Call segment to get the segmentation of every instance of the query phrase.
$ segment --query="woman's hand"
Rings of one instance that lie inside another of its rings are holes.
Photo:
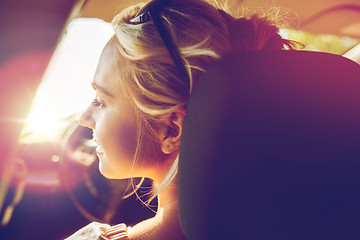
[[[64,240],[102,240],[101,235],[106,234],[106,229],[110,227],[110,225],[96,222],[93,222],[82,228],[69,237]]]

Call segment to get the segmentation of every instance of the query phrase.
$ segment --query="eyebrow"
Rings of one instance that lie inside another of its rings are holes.
[[[94,82],[91,82],[91,84],[94,90],[98,90],[105,94],[106,95],[113,98],[114,96],[104,88],[98,85]]]

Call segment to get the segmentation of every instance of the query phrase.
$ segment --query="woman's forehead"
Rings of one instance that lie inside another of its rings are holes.
[[[100,86],[105,89],[110,93],[115,96],[123,95],[121,89],[125,88],[124,87],[124,78],[129,77],[127,76],[128,66],[127,61],[122,57],[118,49],[118,45],[116,37],[112,37],[107,43],[104,48],[100,58],[96,72],[94,77],[94,81],[95,85]]]
[[[115,87],[114,85],[116,82],[116,74],[118,66],[119,54],[117,54],[116,46],[115,46],[114,42],[110,40],[105,46],[100,57],[96,72],[94,78],[94,83],[99,86],[101,86],[104,88],[110,88]],[[113,91],[116,89],[110,89]]]
[[[105,58],[109,60],[111,60],[115,62],[119,59],[120,55],[118,50],[117,48],[116,41],[117,41],[115,36],[113,36],[106,44],[102,52],[101,57],[101,58]]]

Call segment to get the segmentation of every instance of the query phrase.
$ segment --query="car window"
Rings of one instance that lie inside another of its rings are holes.
[[[283,30],[285,37],[292,39],[299,42],[303,44],[304,46],[303,50],[325,52],[342,55],[346,54],[350,50],[356,46],[360,43],[359,39],[354,38],[346,36],[339,36],[328,34],[316,34],[308,32],[297,30],[291,29]]]
[[[103,47],[113,34],[113,30],[110,23],[94,18],[76,18],[68,25],[66,31],[54,53],[54,54],[36,94],[28,117],[26,121],[27,123],[20,138],[21,143],[30,142],[43,142],[55,140],[61,132],[60,130],[65,123],[62,120],[67,118],[84,110],[91,101],[94,96],[94,92],[91,87],[90,83],[93,76]]]

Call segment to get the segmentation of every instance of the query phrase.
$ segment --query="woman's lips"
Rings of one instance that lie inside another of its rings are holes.
[[[96,149],[96,153],[99,154],[103,154],[104,152],[102,148],[100,146],[95,138],[93,139],[96,144],[98,145]]]
[[[97,154],[103,154],[104,152],[102,148],[98,145],[96,149]]]

